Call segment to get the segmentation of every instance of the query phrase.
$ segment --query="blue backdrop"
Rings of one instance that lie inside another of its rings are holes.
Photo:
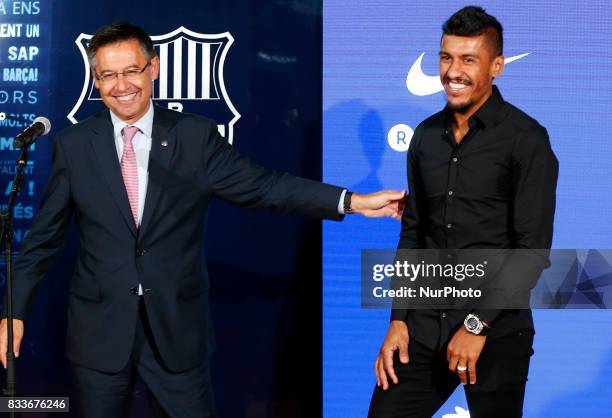
[[[505,99],[529,113],[547,128],[560,165],[554,240],[554,248],[610,248],[612,243],[610,164],[612,160],[611,130],[612,64],[612,5],[605,1],[522,1],[487,1],[479,2],[505,26],[505,57],[523,56],[508,64],[497,83]],[[324,56],[323,69],[324,180],[364,192],[385,188],[406,189],[406,154],[400,139],[407,139],[421,120],[445,106],[444,92],[427,91],[428,83],[413,84],[406,76],[422,54],[421,69],[425,75],[437,76],[441,24],[462,5],[452,1],[427,2],[336,0],[324,2]],[[373,222],[353,217],[342,225],[324,223],[323,356],[324,417],[365,417],[374,384],[373,363],[388,326],[388,311],[360,309],[359,250],[396,247],[400,226],[394,221]],[[524,410],[527,417],[609,417],[612,403],[612,312],[606,311],[565,311],[534,311],[537,332]],[[460,417],[467,408],[462,390],[458,390],[435,417]]]

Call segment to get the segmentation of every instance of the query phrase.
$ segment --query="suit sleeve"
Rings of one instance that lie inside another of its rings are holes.
[[[552,242],[557,179],[558,175],[558,162],[551,148],[547,131],[542,126],[526,131],[517,142],[513,154],[513,178],[512,232],[513,247],[518,249],[509,255],[499,271],[488,286],[483,304],[488,309],[475,309],[474,313],[491,325],[502,311],[496,307],[510,306],[534,287],[542,272],[550,263],[548,257]]]
[[[407,175],[409,191],[405,208],[402,217],[400,237],[397,249],[398,253],[396,257],[396,261],[401,255],[401,250],[406,250],[423,248],[421,229],[422,225],[420,213],[423,209],[419,206],[423,204],[422,192],[418,175],[417,149],[420,136],[423,128],[417,127],[410,144],[407,157]],[[406,320],[410,309],[402,309],[394,307],[391,312],[391,320]],[[393,281],[391,286],[395,287]]]
[[[209,130],[205,145],[203,158],[205,174],[215,194],[227,201],[251,208],[266,208],[290,214],[298,214],[333,220],[341,220],[344,216],[338,212],[338,204],[343,188],[322,183],[263,168],[250,159],[240,154],[213,128]]]
[[[22,243],[19,254],[14,264],[14,276],[13,302],[14,318],[25,319],[33,302],[36,290],[45,276],[52,263],[55,256],[62,247],[72,209],[67,165],[59,135],[55,140],[53,145],[51,173],[44,190],[41,205]],[[2,316],[7,316],[5,311]]]

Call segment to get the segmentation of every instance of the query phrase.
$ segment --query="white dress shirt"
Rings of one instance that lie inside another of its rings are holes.
[[[114,131],[114,136],[119,162],[123,154],[124,142],[122,134],[122,130],[127,126],[134,126],[139,128],[139,132],[137,132],[132,141],[137,163],[138,181],[138,221],[140,226],[144,210],[146,194],[148,182],[148,170],[149,156],[152,145],[152,134],[154,111],[154,107],[151,101],[149,107],[145,115],[133,124],[129,125],[111,111],[110,113]]]
[[[123,128],[127,126],[134,126],[139,128],[139,132],[137,132],[132,141],[137,163],[138,183],[138,222],[140,227],[144,209],[148,180],[148,170],[149,156],[152,145],[152,134],[154,111],[154,107],[151,101],[150,101],[148,110],[143,117],[131,125],[129,125],[111,111],[110,112],[111,120],[113,124],[114,136],[119,162],[123,154],[124,144],[122,133]],[[139,282],[138,287],[138,295],[142,296],[144,292],[141,284]]]

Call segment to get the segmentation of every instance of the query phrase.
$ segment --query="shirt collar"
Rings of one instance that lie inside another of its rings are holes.
[[[129,126],[134,126],[138,128],[142,133],[148,137],[152,137],[152,133],[154,114],[154,107],[152,102],[150,99],[148,111],[137,121]],[[121,137],[122,133],[121,132],[124,127],[129,125],[110,110],[110,115],[114,130],[115,137]]]
[[[493,85],[492,88],[492,94],[487,100],[474,114],[469,121],[470,127],[474,122],[479,122],[483,127],[492,126],[497,122],[499,115],[500,117],[504,101],[502,96],[497,86]],[[451,110],[446,106],[444,110],[445,116],[445,125],[450,126],[454,121],[454,117]]]

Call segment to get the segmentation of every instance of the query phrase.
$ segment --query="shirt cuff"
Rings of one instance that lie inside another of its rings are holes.
[[[347,189],[344,189],[341,194],[340,197],[338,204],[338,213],[343,215],[345,214],[344,207],[344,198],[347,192]]]
[[[391,309],[390,321],[399,320],[406,322],[407,322],[408,315],[409,311],[408,309]]]

